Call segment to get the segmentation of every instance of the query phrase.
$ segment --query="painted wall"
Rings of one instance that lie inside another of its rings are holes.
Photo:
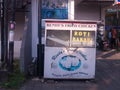
[[[24,26],[25,25],[24,22],[25,22],[25,13],[24,12],[16,12],[16,26],[15,26],[15,36],[14,36],[14,39],[15,41],[20,41],[22,39],[23,31],[24,31]],[[0,24],[0,29],[1,29],[1,24]],[[1,34],[0,34],[0,39],[1,39]],[[1,32],[0,32],[1,33]]]
[[[25,21],[25,13],[23,12],[17,12],[16,15],[16,22],[15,35],[14,37],[15,41],[20,41],[22,38],[24,29]]]
[[[25,13],[24,12],[16,12],[16,27],[15,27],[15,34],[14,34],[15,36],[14,36],[14,39],[15,41],[14,41],[14,58],[19,58],[20,56],[21,41],[23,36],[23,32],[24,32],[24,26],[25,26]],[[0,58],[1,58],[1,42],[0,42]],[[1,40],[1,36],[0,36],[0,40]],[[0,34],[0,35],[2,35]],[[0,27],[1,28],[1,27]]]
[[[97,22],[100,18],[100,7],[98,5],[92,4],[81,4],[83,3],[79,4],[75,3],[75,19],[80,20],[97,20]]]
[[[23,40],[23,35],[25,23],[25,13],[23,12],[17,12],[16,15],[16,25],[15,32],[14,41],[15,39],[14,46],[14,58],[20,58],[20,54],[21,42],[22,38]]]

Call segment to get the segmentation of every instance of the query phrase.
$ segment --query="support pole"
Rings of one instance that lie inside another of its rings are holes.
[[[2,64],[2,68],[8,68],[6,67],[8,63],[8,14],[7,16],[8,12],[8,7],[7,3],[8,5],[7,1],[9,0],[1,0],[1,10],[2,8],[1,13],[1,58]]]
[[[14,53],[14,37],[15,23],[15,12],[16,4],[16,0],[11,0],[12,5],[11,8],[11,16],[10,25],[9,29],[10,27],[9,34],[9,59],[8,70],[9,72],[13,72],[13,67]]]
[[[4,0],[0,0],[1,4],[1,60],[3,63],[4,59]]]
[[[38,9],[38,13],[39,11],[38,16],[38,21],[39,19],[38,24],[39,24],[38,27],[38,35],[39,39],[38,50],[38,54],[37,52],[38,56],[37,54],[38,58],[37,63],[37,69],[38,75],[41,79],[43,77],[44,69],[44,45],[42,45],[42,40],[41,42],[42,38],[42,22],[41,24],[42,20],[42,0],[39,0],[39,2],[38,6],[39,4]]]
[[[4,0],[4,58],[5,64],[8,64],[8,0]]]
[[[119,5],[117,3],[117,10],[116,8],[117,12],[116,14],[117,20],[117,28],[116,32],[117,30],[117,34],[116,45],[116,49],[118,50],[119,49],[118,45],[119,41],[118,32],[119,28],[118,30],[119,24]]]

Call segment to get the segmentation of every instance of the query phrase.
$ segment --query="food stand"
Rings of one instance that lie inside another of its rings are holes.
[[[44,58],[45,56],[44,63],[44,78],[57,79],[91,79],[95,78],[95,70],[96,52],[96,35],[97,25],[95,21],[80,21],[58,20],[46,20],[45,23],[45,53]]]

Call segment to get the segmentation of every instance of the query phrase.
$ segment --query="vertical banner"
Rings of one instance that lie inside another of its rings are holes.
[[[45,51],[44,70],[44,78],[63,79],[91,79],[95,77],[95,69],[96,51],[96,34],[97,26],[96,22],[84,21],[66,21],[62,20],[58,21],[54,20],[46,20],[45,26],[46,30],[45,39],[46,44],[45,45]]]

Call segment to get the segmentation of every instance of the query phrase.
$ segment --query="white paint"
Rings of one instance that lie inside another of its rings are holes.
[[[9,31],[9,40],[10,42],[14,41],[14,31]]]
[[[21,46],[22,41],[14,41],[14,58],[18,58],[19,60],[20,56],[20,52]]]
[[[55,47],[57,48],[53,47],[54,48],[50,47],[45,47],[45,58],[44,73],[44,78],[65,79],[88,79],[95,78],[95,62],[96,52],[95,48],[78,48],[77,52],[82,52],[82,54],[86,55],[87,60],[86,60],[79,54],[75,52],[73,53],[72,51],[72,54],[68,54],[70,53],[68,52],[63,51],[67,48],[61,48]],[[71,63],[75,65],[77,65],[78,60],[82,61],[81,62],[81,64],[79,68],[73,71],[68,71],[61,68],[59,64],[60,62],[62,63],[64,67],[69,68],[71,65]],[[67,58],[70,59],[64,62],[65,61],[61,61],[61,59],[65,56],[67,55],[72,55],[78,57],[74,59],[75,60],[77,61],[72,61],[74,60],[71,58]],[[64,52],[60,54],[56,57],[56,59],[54,60],[51,58],[60,52]]]
[[[20,51],[21,45],[21,41],[14,41],[14,58],[15,58],[19,59],[20,57]],[[0,60],[1,58],[1,40],[0,42]]]
[[[44,78],[64,79],[90,79],[95,78],[95,66],[96,54],[96,50],[95,46],[91,47],[92,48],[84,47],[86,48],[80,47],[74,48],[76,47],[70,47],[66,45],[65,40],[63,40],[64,42],[65,43],[61,42],[62,38],[59,37],[57,40],[57,37],[53,35],[55,34],[51,34],[49,35],[55,38],[51,38],[52,41],[56,41],[52,43],[54,44],[54,45],[59,42],[61,44],[65,46],[58,47],[46,45],[45,48],[45,52],[44,69]],[[53,28],[54,26],[54,30],[56,30],[57,32],[58,28],[60,28],[64,31],[67,28],[71,33],[69,33],[70,37],[69,35],[68,41],[70,41],[72,42],[68,44],[73,44],[71,36],[72,37],[73,37],[72,34],[71,34],[72,32],[71,31],[77,30],[80,31],[82,30],[83,31],[87,29],[87,30],[91,31],[91,30],[96,32],[97,28],[96,24],[95,22],[91,23],[84,22],[84,25],[80,23],[83,23],[81,22],[74,23],[74,21],[62,21],[62,23],[59,21],[55,21],[55,22],[50,21],[48,26],[46,20],[46,33],[47,37],[45,39],[47,42],[48,38],[49,40],[47,30],[53,30]],[[72,27],[72,29],[71,29],[67,27],[62,28],[61,26],[68,26],[70,26],[66,24],[76,24],[77,26],[81,26],[76,29],[76,27]],[[95,37],[95,38],[93,42],[97,43],[96,42],[96,33],[91,37]],[[53,26],[51,24],[50,26],[50,22],[54,25]],[[82,26],[85,26],[85,28],[80,27]],[[56,26],[60,26],[61,27],[57,27],[56,29]],[[92,27],[87,27],[90,25]],[[91,44],[90,44],[91,46],[93,45]],[[52,26],[52,27],[48,27],[51,26]],[[79,41],[78,44],[80,43]],[[55,40],[52,40],[53,39]]]
[[[68,0],[68,19],[73,20],[74,20],[74,0]]]

